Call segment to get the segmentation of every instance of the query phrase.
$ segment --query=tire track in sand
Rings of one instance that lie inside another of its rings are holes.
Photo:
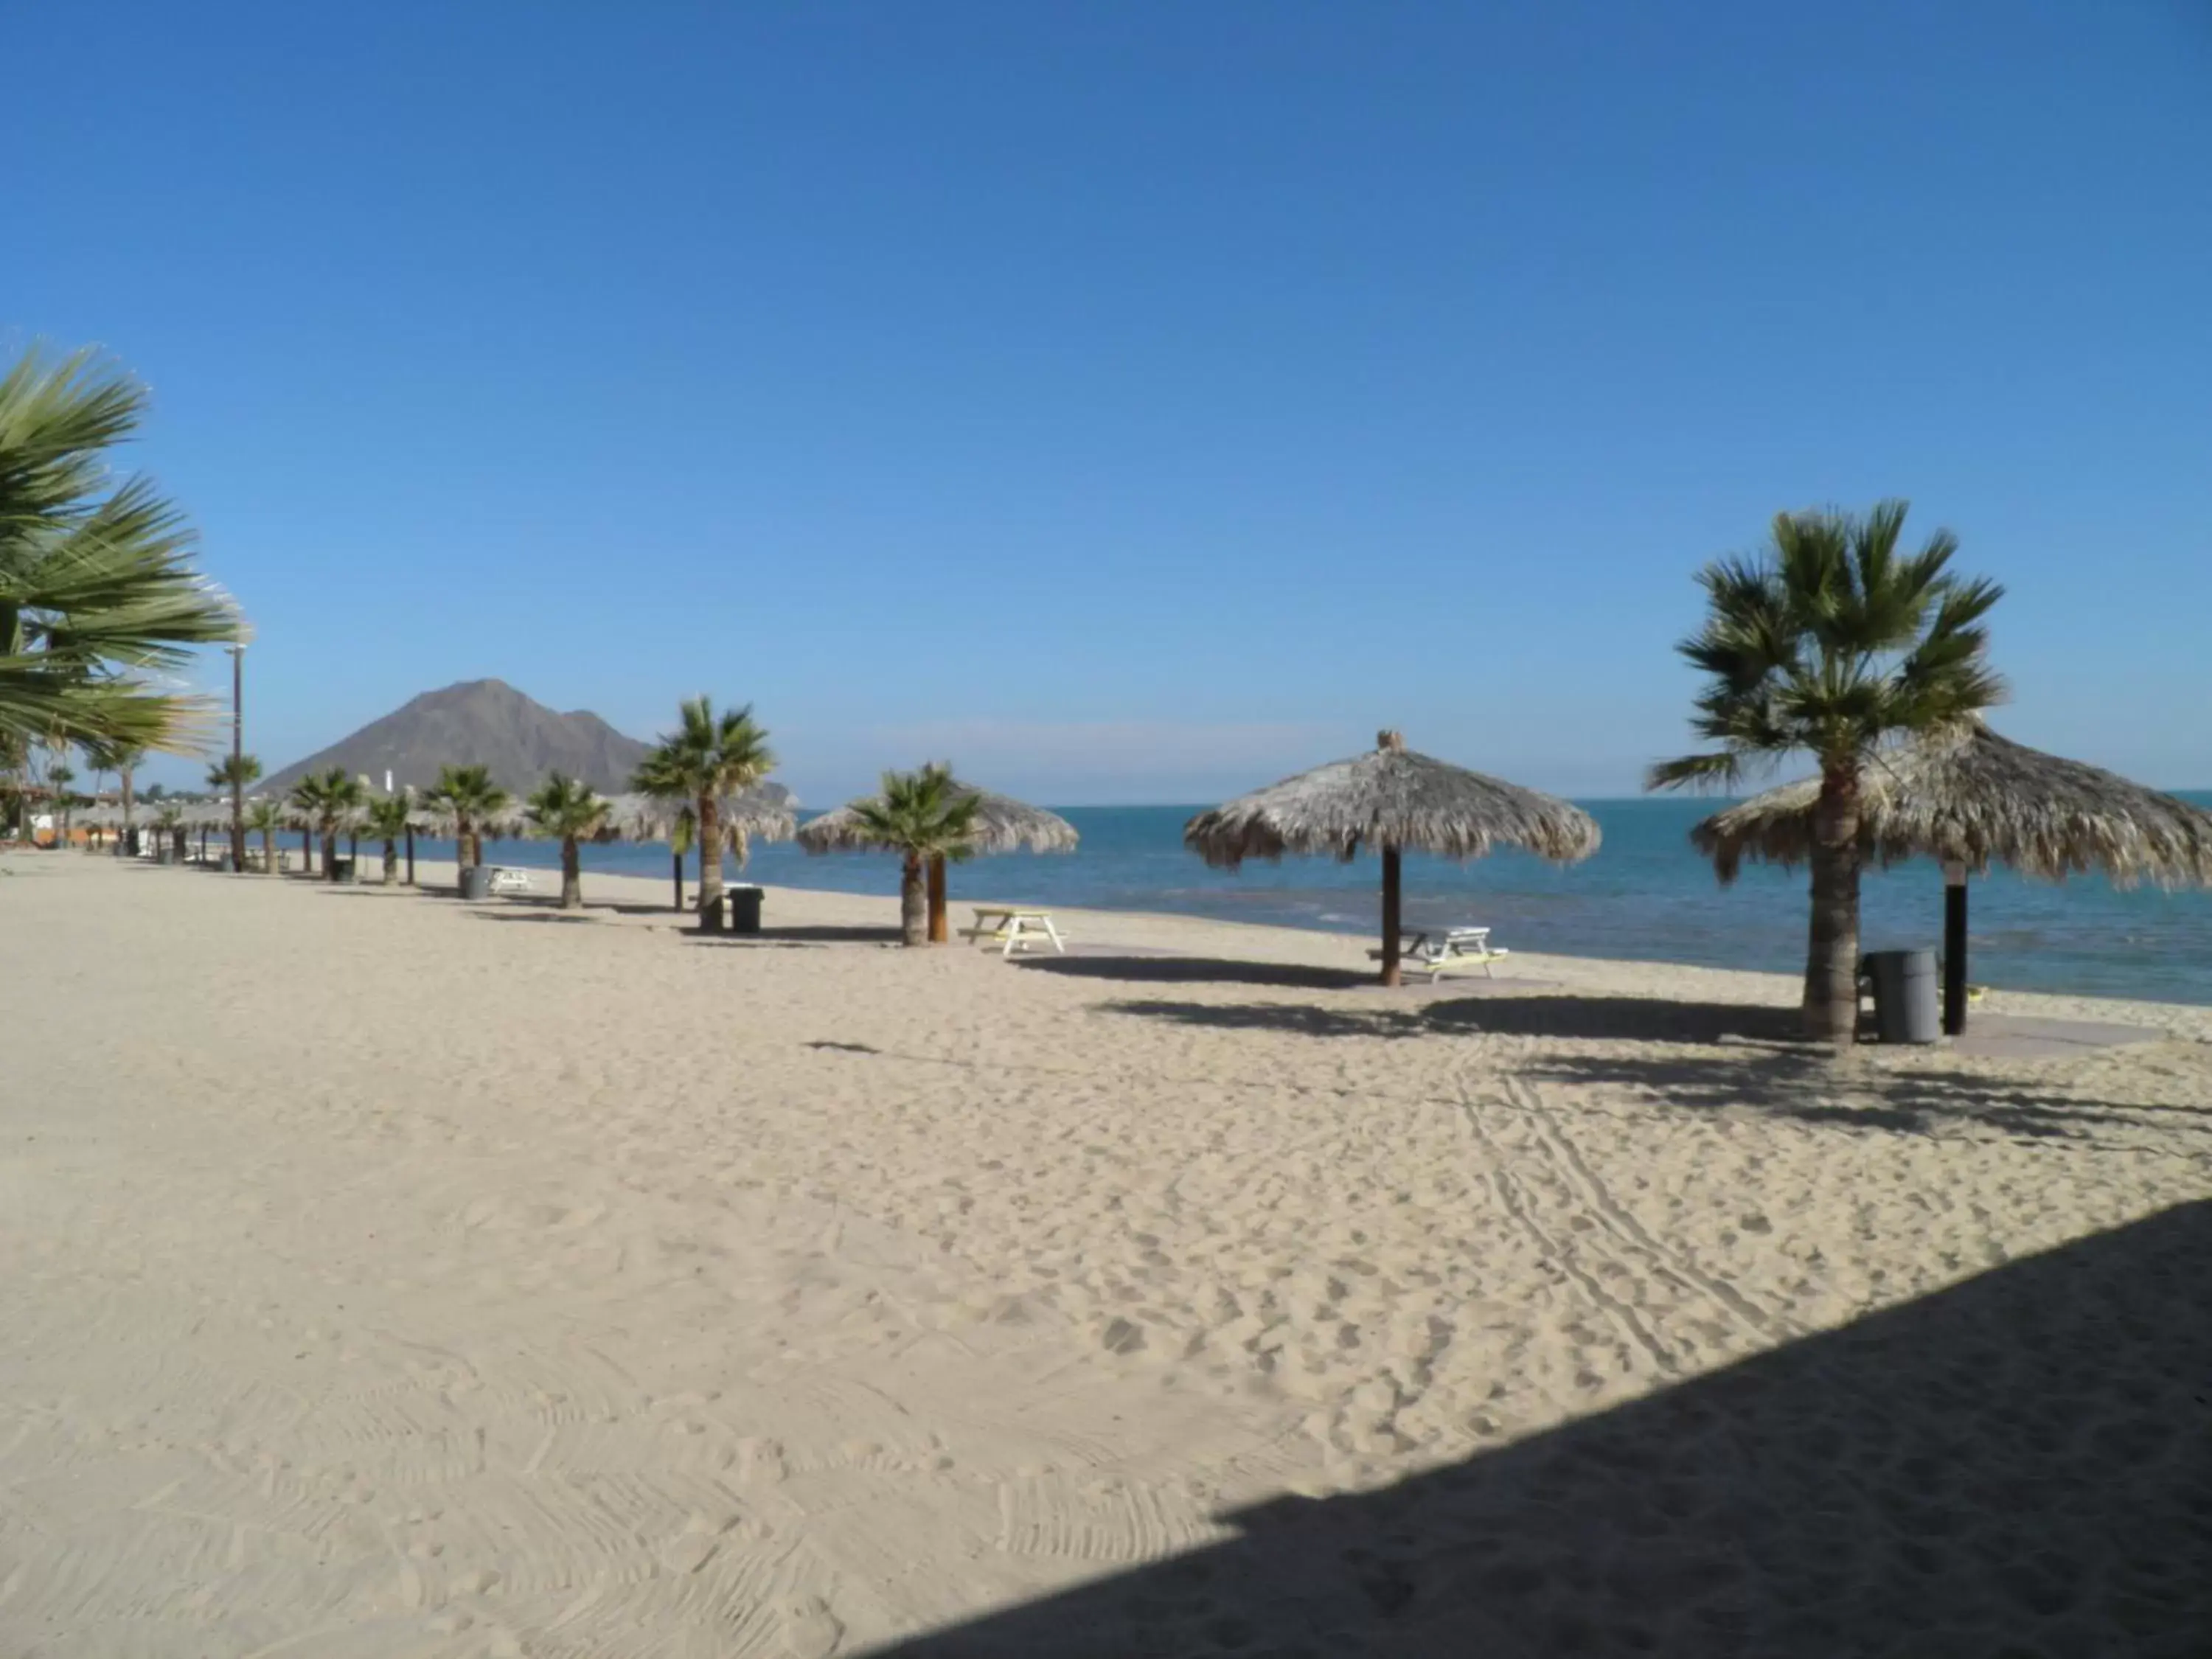
[[[1534,1085],[1518,1075],[1506,1074],[1498,1079],[1509,1099],[1531,1120],[1537,1139],[1562,1180],[1583,1199],[1593,1217],[1624,1245],[1644,1255],[1654,1273],[1708,1300],[1756,1336],[1771,1342],[1797,1334],[1794,1326],[1757,1304],[1733,1285],[1699,1267],[1650,1233],[1617,1199],[1559,1125],[1559,1109]]]
[[[1657,1338],[1632,1305],[1613,1294],[1578,1259],[1574,1248],[1538,1218],[1539,1206],[1511,1172],[1510,1152],[1483,1124],[1479,1103],[1469,1096],[1463,1078],[1453,1076],[1465,1121],[1490,1159],[1489,1181],[1507,1215],[1577,1283],[1600,1311],[1667,1376],[1678,1375],[1680,1365],[1670,1349]]]

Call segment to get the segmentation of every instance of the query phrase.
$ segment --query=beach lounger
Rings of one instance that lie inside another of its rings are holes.
[[[1435,936],[1425,931],[1408,932],[1403,938],[1401,952],[1401,967],[1407,974],[1426,973],[1432,982],[1449,973],[1468,972],[1480,969],[1486,977],[1494,977],[1492,963],[1511,954],[1507,948],[1492,946],[1488,943],[1492,929],[1485,926],[1452,928]],[[1371,958],[1380,960],[1383,953],[1378,949],[1368,951]]]

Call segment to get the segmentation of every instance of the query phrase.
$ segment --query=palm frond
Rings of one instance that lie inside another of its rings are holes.
[[[2003,590],[1990,580],[1960,580],[1949,571],[1958,541],[1948,531],[1935,532],[1916,553],[1899,555],[1907,504],[1888,500],[1857,516],[1828,509],[1778,515],[1762,556],[1718,560],[1698,574],[1708,603],[1704,626],[1677,649],[1707,680],[1694,701],[1692,729],[1721,751],[1653,768],[1652,788],[1733,785],[1752,766],[1802,749],[1832,763],[1856,763],[1894,736],[1940,730],[2002,696],[2002,683],[1988,666],[1985,618]]]

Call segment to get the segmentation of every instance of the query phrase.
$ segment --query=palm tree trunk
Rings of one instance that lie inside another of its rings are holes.
[[[1847,1048],[1855,1042],[1858,1013],[1858,934],[1860,884],[1860,780],[1856,760],[1824,768],[1821,791],[1815,810],[1814,836],[1810,854],[1811,904],[1808,961],[1803,1005],[1808,1036]]]
[[[388,887],[398,884],[397,845],[395,839],[386,838],[383,844],[383,858],[382,884]]]
[[[334,830],[326,830],[322,836],[322,854],[325,881],[334,882],[337,879],[335,864],[337,836]]]
[[[275,848],[275,832],[271,830],[265,830],[262,832],[263,848],[264,860],[264,873],[276,874],[277,868],[277,862]]]
[[[950,939],[947,910],[946,860],[943,854],[931,857],[927,870],[928,939],[931,944],[948,943]]]
[[[905,859],[902,872],[901,901],[903,944],[908,946],[925,946],[927,943],[927,880],[923,860],[920,855],[909,853]]]
[[[699,877],[698,908],[702,914],[720,903],[724,884],[721,869],[722,843],[718,801],[711,795],[701,795],[697,802]]]
[[[683,878],[682,873],[683,855],[681,850],[672,848],[673,889],[673,908],[679,913],[682,909]]]
[[[465,872],[471,865],[471,825],[466,814],[456,813],[456,846],[457,875],[461,878],[457,884],[465,886]]]
[[[301,827],[303,869],[306,873],[312,875],[313,872],[313,845],[312,832],[308,828]]]
[[[579,847],[576,837],[570,836],[563,837],[562,850],[561,908],[564,909],[580,908],[582,904]]]

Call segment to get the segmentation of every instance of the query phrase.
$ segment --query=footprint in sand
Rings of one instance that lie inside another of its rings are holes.
[[[780,1482],[785,1479],[787,1472],[781,1444],[773,1439],[750,1437],[738,1443],[738,1477],[740,1481]]]
[[[821,1601],[812,1598],[799,1598],[787,1602],[779,1608],[785,1659],[827,1659],[835,1653],[843,1636],[843,1627]]]

